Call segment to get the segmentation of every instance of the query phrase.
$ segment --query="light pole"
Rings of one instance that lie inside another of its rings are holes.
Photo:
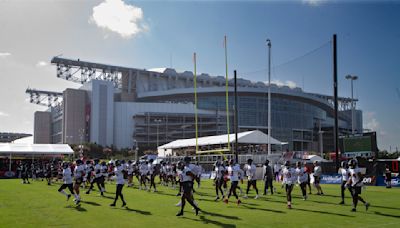
[[[271,133],[271,43],[270,39],[267,39],[266,42],[267,42],[268,50],[268,90],[268,140],[267,138],[268,146],[268,155],[271,155],[271,145],[270,141]]]
[[[353,81],[357,80],[358,78],[358,76],[352,75],[347,75],[344,77],[348,80],[350,80],[351,84],[351,114],[352,130],[352,134],[356,133],[355,132],[354,115],[355,106],[353,96]]]
[[[81,128],[78,132],[79,132],[80,140],[80,146],[79,144],[80,152],[79,150],[80,155],[79,155],[82,160],[84,156],[83,153],[83,142],[85,134],[85,129]]]
[[[159,139],[159,124],[163,121],[160,119],[155,119],[154,121],[157,125],[156,124],[157,130],[157,142],[156,140],[157,147],[157,151],[158,153]]]

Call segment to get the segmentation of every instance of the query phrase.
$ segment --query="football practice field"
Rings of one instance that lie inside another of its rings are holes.
[[[303,201],[300,196],[300,190],[297,185],[293,191],[293,209],[286,209],[286,199],[284,191],[279,184],[274,183],[278,190],[278,194],[262,196],[257,200],[253,199],[255,191],[251,190],[248,199],[242,199],[242,204],[238,206],[232,196],[228,205],[221,201],[215,202],[215,191],[211,181],[203,181],[201,188],[196,190],[195,198],[203,212],[196,216],[190,205],[186,204],[184,217],[175,217],[180,208],[174,205],[180,200],[176,195],[177,191],[163,186],[159,186],[159,192],[153,193],[124,186],[123,193],[128,205],[126,208],[121,208],[122,201],[118,201],[115,208],[108,206],[113,200],[115,189],[115,184],[107,184],[105,197],[100,196],[96,186],[89,196],[81,190],[82,206],[75,206],[71,196],[70,201],[66,201],[66,197],[57,192],[59,184],[47,186],[46,182],[34,181],[29,184],[21,184],[20,180],[0,180],[0,227],[152,227],[179,227],[293,227],[400,227],[400,189],[396,188],[372,187],[368,186],[362,195],[372,205],[367,212],[362,204],[359,204],[357,213],[351,212],[351,200],[347,191],[346,205],[339,205],[340,199],[340,185],[323,185],[325,196],[310,195],[308,201]],[[263,187],[260,180],[258,185],[259,191]],[[246,183],[240,186],[245,189]]]

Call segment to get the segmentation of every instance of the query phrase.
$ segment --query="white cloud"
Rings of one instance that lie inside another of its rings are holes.
[[[0,58],[4,58],[10,56],[11,54],[12,53],[4,52],[0,52]]]
[[[147,30],[147,26],[143,23],[143,13],[142,9],[133,5],[127,4],[121,0],[106,0],[93,8],[93,12],[91,18],[89,19],[89,23],[95,23],[99,27],[117,33],[124,38],[129,38],[142,32]]]
[[[373,131],[377,131],[380,127],[380,123],[377,121],[375,112],[366,112],[364,115],[364,126],[365,128]]]
[[[289,88],[293,88],[292,89],[297,87],[297,84],[295,82],[288,80],[284,82],[279,80],[271,80],[271,84],[275,84],[280,87],[284,86],[288,86]]]
[[[388,135],[387,134],[387,133],[382,127],[379,121],[377,120],[375,112],[365,112],[364,115],[364,128],[368,129],[372,131],[376,131],[379,135],[384,136]]]
[[[322,3],[328,1],[326,0],[302,0],[302,3],[305,4],[312,6],[318,6],[322,4]]]
[[[0,111],[0,117],[8,117],[9,115],[10,114]]]
[[[48,65],[50,65],[46,62],[44,61],[40,61],[35,65],[38,67],[44,67]]]

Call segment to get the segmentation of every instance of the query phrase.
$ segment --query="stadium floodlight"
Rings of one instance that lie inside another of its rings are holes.
[[[352,130],[352,134],[356,133],[355,132],[354,115],[355,106],[354,102],[353,93],[353,81],[357,80],[358,78],[358,76],[352,75],[347,75],[344,77],[348,80],[350,80],[351,84],[351,120]]]

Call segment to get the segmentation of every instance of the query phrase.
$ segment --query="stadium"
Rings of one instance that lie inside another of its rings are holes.
[[[48,110],[44,112],[36,112],[34,120],[34,143],[59,143],[78,144],[85,141],[118,148],[137,148],[141,151],[152,149],[175,140],[195,137],[194,75],[191,71],[179,72],[169,68],[142,69],[116,66],[98,63],[54,57],[51,62],[56,68],[56,77],[82,84],[79,89],[68,89],[56,92],[27,89],[31,102],[48,106]],[[271,84],[272,101],[271,106],[272,125],[271,137],[288,144],[284,149],[292,151],[318,152],[318,154],[334,151],[333,139],[334,113],[332,96],[305,92],[300,88],[293,88]],[[234,112],[233,79],[229,80],[228,113],[226,108],[225,77],[202,74],[197,76],[197,90],[198,136],[220,135],[227,133],[227,114],[229,118],[229,132],[233,134]],[[242,78],[238,78],[238,132],[258,130],[268,134],[267,114],[268,99],[267,95],[268,85],[262,82],[255,82]],[[352,98],[343,98],[339,99],[339,130],[342,135],[350,133],[352,128],[351,107]],[[354,120],[355,132],[363,133],[362,110],[356,110]],[[273,148],[273,152],[280,152],[281,148]],[[266,147],[257,149],[263,151]]]

